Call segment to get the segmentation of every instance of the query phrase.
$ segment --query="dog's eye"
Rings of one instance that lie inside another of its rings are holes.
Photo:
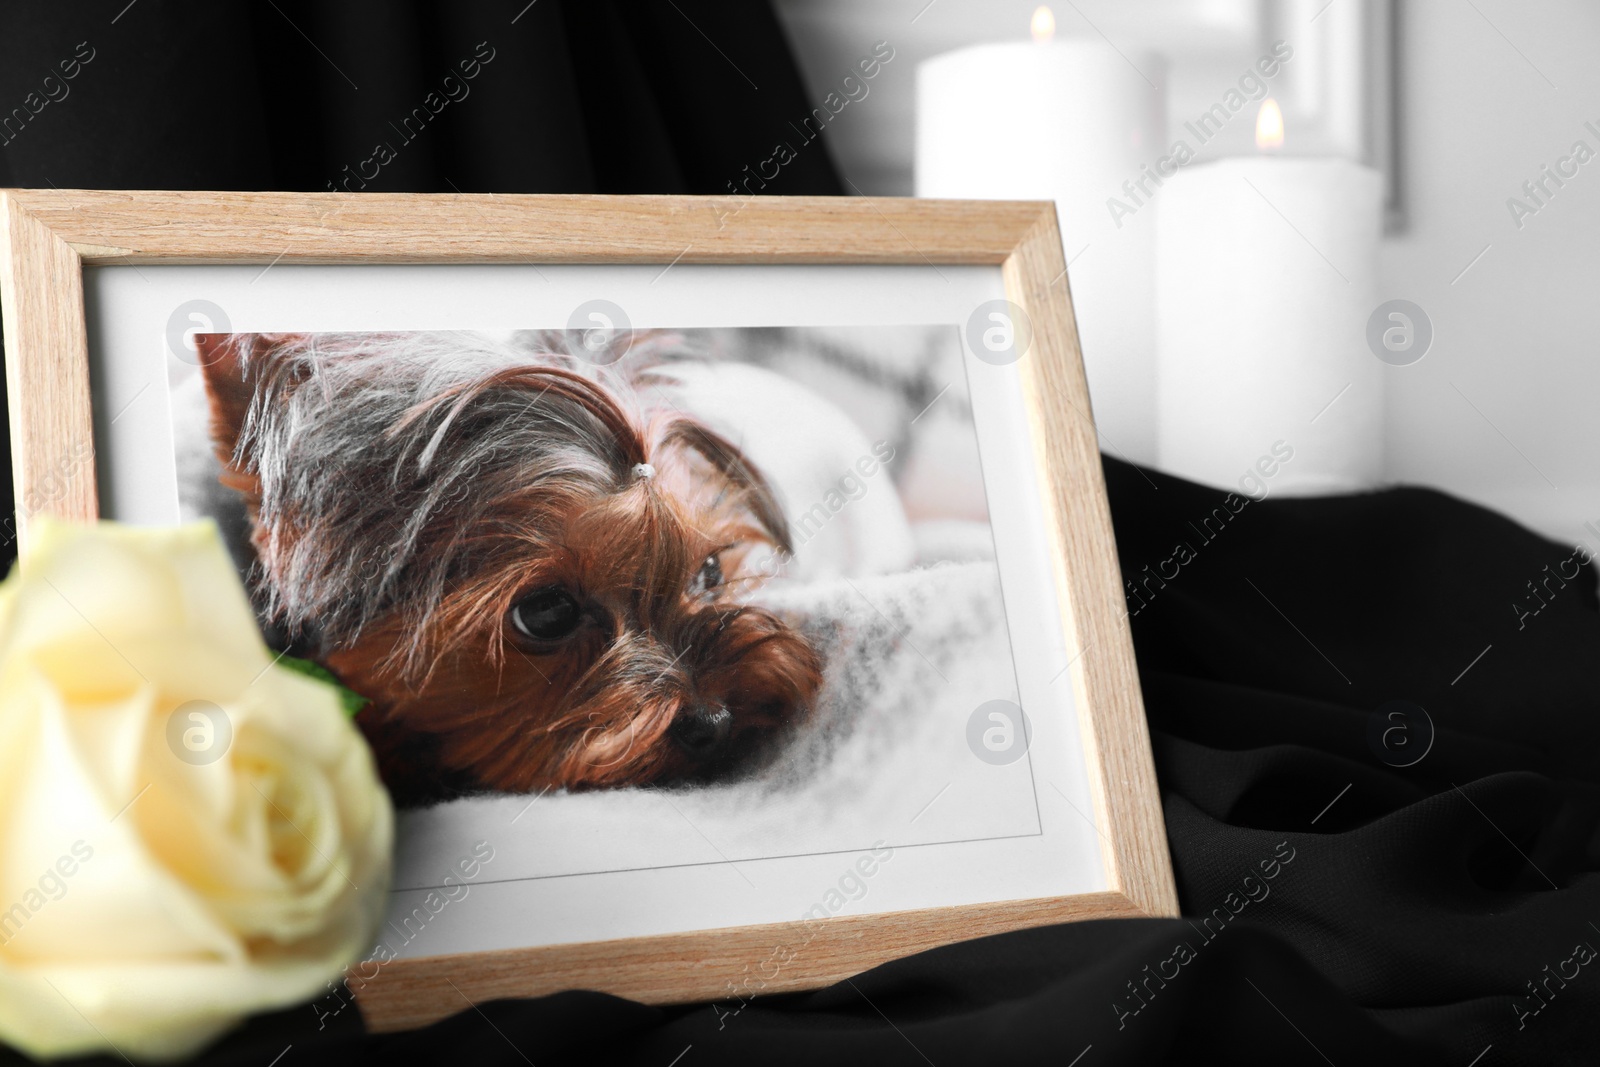
[[[704,560],[691,585],[691,593],[697,595],[708,593],[722,585],[724,580],[724,575],[718,555],[711,555]]]
[[[513,605],[510,614],[512,623],[523,635],[538,641],[557,641],[568,637],[576,631],[582,620],[582,612],[576,600],[563,587],[553,586],[533,592]]]

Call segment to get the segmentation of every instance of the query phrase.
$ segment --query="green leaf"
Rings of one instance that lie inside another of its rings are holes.
[[[322,666],[312,661],[284,654],[277,660],[278,665],[331,686],[337,691],[343,712],[352,719],[369,703],[369,699],[351,690],[340,683],[334,674]]]

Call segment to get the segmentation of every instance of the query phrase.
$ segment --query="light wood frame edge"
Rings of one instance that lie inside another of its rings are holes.
[[[1178,914],[1177,899],[1120,580],[1105,488],[1052,203],[814,198],[391,195],[0,190],[0,277],[20,538],[31,516],[45,512],[86,521],[98,517],[82,267],[118,263],[754,263],[1000,265],[1008,298],[1024,310],[1033,328],[1032,348],[1020,363],[1038,475],[1057,555],[1055,573],[1108,889],[1078,896],[831,918],[804,929],[802,949],[777,966],[769,953],[795,944],[797,923],[391,961],[372,982],[353,981],[368,1025],[384,1031],[419,1025],[458,1011],[456,991],[477,1001],[583,987],[655,1003],[684,1003],[724,996],[764,963],[776,966],[762,993],[819,987],[912,952],[984,934],[1077,919]]]

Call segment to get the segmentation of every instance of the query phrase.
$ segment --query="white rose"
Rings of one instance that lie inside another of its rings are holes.
[[[336,689],[275,664],[259,633],[241,583],[210,523],[170,529],[82,526],[44,520],[30,527],[30,551],[0,589],[0,1039],[41,1058],[105,1051],[154,1060],[185,1056],[253,1011],[285,1007],[312,998],[371,944],[387,898],[394,816],[365,743],[341,708]]]

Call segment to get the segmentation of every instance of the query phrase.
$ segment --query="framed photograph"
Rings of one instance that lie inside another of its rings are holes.
[[[350,992],[372,1028],[414,1027],[487,999],[586,987],[657,1004],[708,1001],[726,1021],[753,995],[820,987],[921,949],[1011,929],[1082,919],[1177,914],[1176,896],[1056,218],[1050,203],[840,199],[95,192],[6,190],[0,264],[19,534],[41,513],[142,524],[216,521],[251,592],[268,645],[318,662],[368,702],[357,715],[399,812],[393,886],[381,939],[324,1006],[337,1012]]]

